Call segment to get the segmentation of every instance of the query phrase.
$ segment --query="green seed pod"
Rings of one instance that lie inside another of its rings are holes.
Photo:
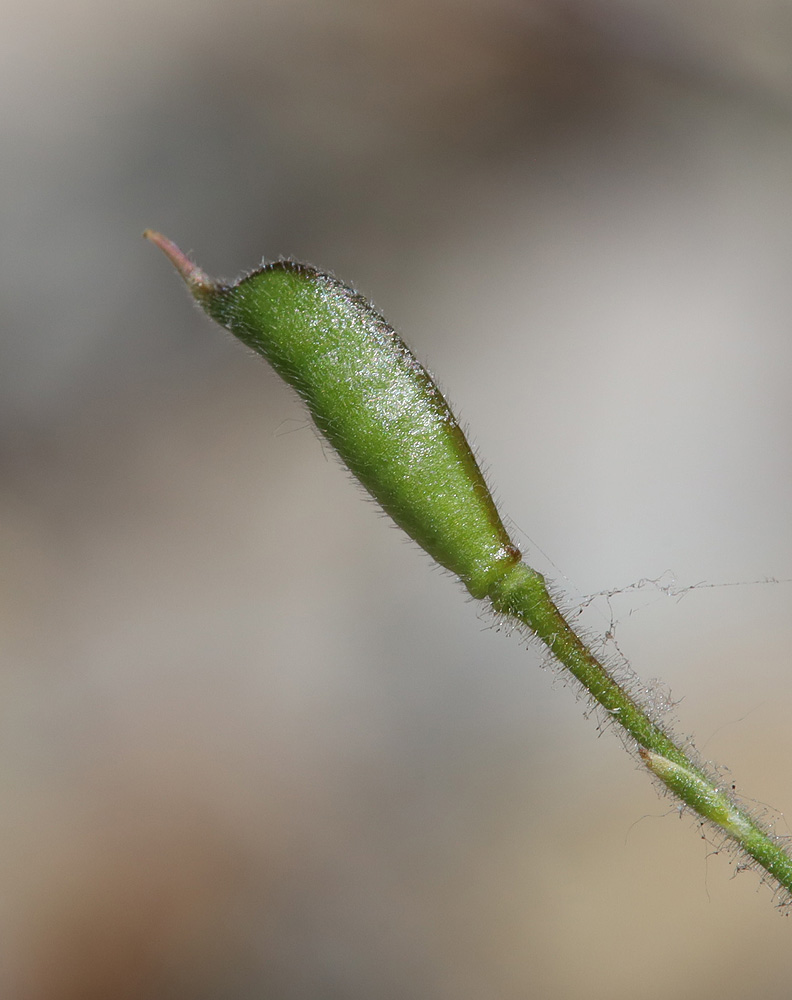
[[[282,261],[266,264],[231,285],[214,282],[165,237],[148,230],[145,235],[166,253],[206,312],[269,362],[304,400],[314,421],[348,467],[391,518],[443,566],[460,577],[474,597],[483,597],[522,556],[509,538],[469,444],[437,385],[396,333],[365,299],[331,276],[302,263]]]

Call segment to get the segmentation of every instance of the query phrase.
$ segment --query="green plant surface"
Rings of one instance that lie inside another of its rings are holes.
[[[497,614],[534,634],[626,735],[626,743],[664,787],[705,822],[740,847],[778,889],[781,905],[787,905],[792,888],[792,861],[781,840],[738,803],[731,790],[704,765],[693,748],[674,739],[655,710],[642,704],[595,654],[564,616],[541,574],[526,565],[505,528],[469,444],[437,385],[394,331],[365,299],[331,276],[293,260],[266,264],[230,285],[213,281],[168,239],[148,229],[144,235],[164,251],[208,314],[264,358],[301,395],[316,425],[356,477],[398,525],[444,567],[460,578],[473,597],[487,600]]]

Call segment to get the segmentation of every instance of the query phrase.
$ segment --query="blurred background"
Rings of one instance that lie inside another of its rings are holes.
[[[265,0],[7,1],[3,10],[1,112],[0,659],[0,990],[10,1000],[413,997],[430,1000],[788,996],[790,923],[774,911],[772,893],[676,814],[614,738],[583,717],[587,705],[518,638],[497,634],[491,619],[380,516],[318,440],[298,403],[270,372],[192,308],[177,276],[140,234],[149,225],[172,237],[211,273],[231,277],[265,257],[294,256],[332,270],[374,300],[437,376],[466,423],[525,554],[576,603],[651,578],[671,585],[726,584],[671,598],[652,585],[588,607],[587,625],[614,638],[642,678],[661,677],[679,698],[678,723],[762,810],[792,808],[792,583],[750,583],[792,577],[790,340],[792,232],[792,2],[778,0]]]

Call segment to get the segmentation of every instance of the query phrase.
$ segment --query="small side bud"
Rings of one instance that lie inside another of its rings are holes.
[[[755,828],[750,818],[731,801],[726,793],[712,785],[708,779],[689,768],[680,765],[661,755],[640,747],[639,754],[649,770],[686,803],[704,818],[709,820],[724,830],[741,844],[754,833]]]

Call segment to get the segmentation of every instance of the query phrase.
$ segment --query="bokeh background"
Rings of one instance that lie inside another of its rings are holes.
[[[792,809],[792,584],[751,582],[792,577],[790,363],[792,359],[792,4],[787,0],[175,0],[5,2],[0,46],[1,288],[0,445],[0,650],[0,991],[10,1000],[238,998],[485,1000],[527,998],[788,997],[792,924],[774,911],[772,893],[677,814],[569,688],[517,637],[509,638],[379,515],[317,439],[295,398],[259,363],[196,312],[165,260],[139,237],[146,225],[162,229],[212,273],[231,277],[264,257],[297,256],[332,270],[370,296],[435,372],[464,419],[527,556],[576,602],[650,578],[680,588],[712,583],[674,598],[652,585],[588,606],[589,627],[609,631],[642,678],[661,677],[681,701],[678,722],[757,804]]]

